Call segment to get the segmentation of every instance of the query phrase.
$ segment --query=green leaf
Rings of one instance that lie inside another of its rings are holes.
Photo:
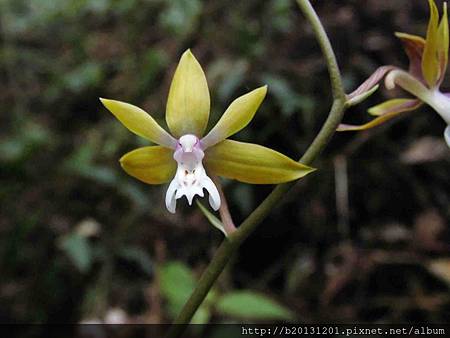
[[[76,233],[72,233],[62,238],[59,244],[60,249],[63,250],[68,257],[70,259],[80,272],[87,272],[91,265],[92,261],[92,251],[87,238]]]
[[[211,316],[210,309],[204,306],[200,306],[200,307],[196,312],[193,317],[191,323],[194,324],[207,324]]]
[[[169,262],[159,268],[159,275],[162,295],[169,301],[169,308],[171,313],[177,312],[188,298],[195,287],[195,279],[192,273],[187,266],[180,262],[175,261],[173,262]]]
[[[220,298],[216,305],[216,310],[223,315],[246,319],[265,320],[291,320],[295,318],[291,311],[273,300],[261,294],[248,290],[244,290],[242,291],[236,291],[228,293]]]
[[[173,261],[165,264],[159,268],[160,289],[162,296],[166,298],[168,302],[167,307],[169,314],[173,316],[177,315],[193,291],[196,284],[196,280],[190,269],[186,265],[181,262]],[[217,298],[217,292],[213,289],[209,291],[209,292],[204,302],[196,312],[191,322],[194,324],[203,324],[208,323],[211,313],[210,308]]]

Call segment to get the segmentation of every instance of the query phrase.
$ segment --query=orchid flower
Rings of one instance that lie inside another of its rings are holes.
[[[205,75],[200,65],[189,49],[182,56],[177,67],[170,88],[166,108],[166,121],[171,134],[166,131],[148,114],[144,110],[128,103],[106,99],[100,99],[104,106],[126,127],[132,132],[159,145],[139,148],[124,155],[120,160],[121,167],[130,175],[148,184],[162,184],[170,181],[165,198],[166,207],[173,214],[176,209],[176,201],[185,195],[190,206],[195,195],[203,197],[205,188],[209,195],[209,202],[212,209],[219,210],[221,203],[218,189],[208,174],[221,176],[252,184],[277,184],[297,179],[315,170],[273,150],[256,144],[233,141],[226,139],[241,130],[250,122],[266,95],[267,86],[260,87],[238,98],[232,102],[215,126],[203,137],[210,114],[210,95]]]
[[[385,76],[385,87],[390,90],[398,86],[416,98],[394,98],[368,109],[368,113],[377,117],[371,121],[360,126],[341,124],[337,131],[360,130],[369,129],[387,121],[402,113],[416,109],[425,103],[432,107],[444,120],[447,125],[444,134],[445,140],[450,148],[450,93],[442,93],[439,88],[444,78],[448,63],[449,33],[447,11],[447,3],[443,7],[443,16],[439,23],[439,13],[434,0],[429,0],[430,14],[426,39],[419,36],[403,33],[395,33],[402,42],[409,59],[409,68],[408,72],[393,66],[382,66],[350,96],[356,96],[373,86]]]

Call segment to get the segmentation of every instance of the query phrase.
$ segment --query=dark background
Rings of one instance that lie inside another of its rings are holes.
[[[178,203],[177,215],[168,214],[164,205],[165,186],[148,186],[124,174],[117,160],[126,152],[148,143],[130,133],[100,104],[98,97],[116,98],[143,107],[164,126],[165,103],[173,71],[183,50],[191,48],[207,74],[212,100],[211,127],[232,100],[257,86],[269,84],[268,95],[249,127],[232,138],[262,144],[297,159],[308,146],[328,114],[331,96],[326,67],[310,27],[293,1],[153,0],[2,0],[0,14],[0,323],[29,322],[39,323],[93,321],[154,323],[168,322],[179,308],[171,298],[181,284],[170,284],[160,273],[169,266],[197,277],[203,271],[224,236],[212,227],[196,207],[187,208],[184,201]],[[319,170],[302,181],[296,191],[262,223],[256,232],[246,241],[217,284],[215,293],[224,294],[243,289],[262,294],[295,314],[295,322],[395,323],[406,322],[450,322],[449,152],[443,141],[444,122],[427,106],[370,132],[337,134],[315,165]],[[392,64],[407,68],[407,58],[393,33],[397,30],[424,36],[428,18],[427,1],[351,0],[347,1],[313,1],[334,46],[347,91],[352,91],[380,65]],[[243,220],[273,188],[226,181],[225,190],[236,224]],[[397,94],[381,89],[364,103],[347,111],[345,122],[363,123],[369,119],[365,109]],[[214,301],[200,322],[246,321],[251,315],[215,310]],[[182,284],[187,280],[175,272],[175,281]]]

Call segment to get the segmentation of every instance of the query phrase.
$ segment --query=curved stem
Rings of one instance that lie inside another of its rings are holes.
[[[333,49],[325,30],[317,14],[311,4],[309,0],[295,0],[312,27],[313,31],[320,46],[324,57],[326,61],[328,69],[334,100],[345,100],[345,93],[340,72]]]
[[[294,181],[277,186],[265,199],[242,223],[234,233],[222,242],[210,263],[202,275],[196,288],[182,309],[169,332],[168,337],[175,338],[180,336],[202,302],[230,259],[242,243],[257,227],[295,184]],[[333,94],[334,101],[327,119],[316,137],[299,162],[309,165],[317,158],[335,132],[343,116],[346,106],[345,94],[339,69],[333,50],[326,33],[316,13],[308,0],[296,0],[299,6],[311,25],[326,61],[329,73]]]

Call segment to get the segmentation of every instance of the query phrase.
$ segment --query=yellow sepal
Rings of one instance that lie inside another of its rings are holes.
[[[266,96],[267,90],[267,86],[263,86],[252,91],[234,100],[227,109],[218,122],[202,140],[205,147],[209,147],[220,142],[244,128],[251,121],[260,105]]]
[[[205,158],[205,162],[207,170],[217,175],[247,183],[256,184],[277,184],[298,179],[314,171],[315,169],[299,163],[280,153],[268,148],[255,144],[241,142],[229,140],[225,140],[206,150]]]
[[[365,124],[361,125],[356,125],[340,124],[336,131],[358,131],[370,129],[380,125],[388,121],[405,112],[414,110],[418,108],[423,104],[421,101],[414,99],[393,99],[385,102],[376,106],[369,108],[369,114],[377,116],[376,118]]]
[[[159,146],[149,146],[136,149],[126,154],[120,159],[120,163],[123,169],[130,175],[148,184],[162,184],[171,180],[175,174],[177,166],[176,162],[173,158],[173,150]]]
[[[426,42],[424,38],[420,36],[412,34],[401,32],[395,32],[394,35],[403,41],[408,41],[413,43],[418,46],[423,48],[424,47]]]
[[[426,40],[422,61],[422,70],[423,76],[425,80],[430,88],[434,87],[438,80],[440,76],[440,68],[438,56],[439,43],[438,28],[439,13],[434,0],[429,0],[430,13],[430,17],[428,25]]]
[[[127,128],[134,133],[155,143],[171,148],[175,148],[176,144],[176,140],[169,134],[147,113],[143,109],[125,102],[100,98],[103,105]]]
[[[440,23],[438,29],[438,56],[440,67],[440,77],[439,81],[441,82],[445,74],[447,67],[448,60],[449,40],[448,14],[447,13],[447,4],[448,3],[444,2],[443,11],[443,15]]]
[[[174,136],[178,138],[187,134],[193,134],[200,138],[203,134],[208,122],[210,109],[210,97],[206,77],[200,65],[190,50],[186,50],[182,55],[173,77],[168,96],[166,110],[166,120],[170,130]]]
[[[380,116],[389,113],[400,112],[404,112],[414,110],[418,108],[421,104],[420,100],[415,99],[399,98],[388,100],[382,103],[372,107],[368,109],[368,113],[373,116]]]

